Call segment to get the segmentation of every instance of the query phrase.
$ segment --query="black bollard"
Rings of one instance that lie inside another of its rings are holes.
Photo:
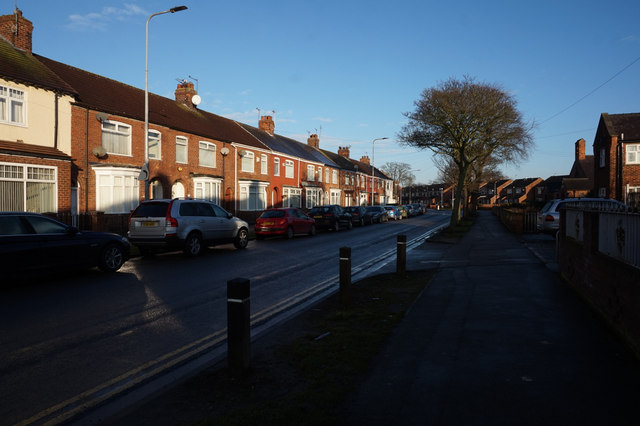
[[[345,306],[349,303],[350,299],[349,295],[351,282],[351,247],[341,247],[339,250],[339,257],[340,265],[339,269],[340,273],[340,297],[342,305]]]
[[[406,272],[406,235],[397,235],[397,275],[404,276]]]
[[[227,282],[227,323],[228,367],[231,374],[235,376],[242,376],[246,375],[250,367],[250,280],[243,278],[237,278]]]

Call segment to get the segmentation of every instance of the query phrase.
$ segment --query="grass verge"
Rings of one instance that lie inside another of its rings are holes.
[[[224,365],[207,370],[115,421],[141,425],[147,424],[238,425],[322,425],[338,423],[345,399],[365,377],[393,329],[432,277],[433,271],[409,271],[402,278],[393,273],[366,278],[352,285],[348,304],[343,305],[339,294],[334,295],[269,332],[252,345],[251,371],[245,377],[237,378],[231,377]]]

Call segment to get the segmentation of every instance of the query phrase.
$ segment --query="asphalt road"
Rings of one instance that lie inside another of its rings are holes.
[[[14,283],[2,283],[0,303],[0,401],[0,424],[55,424],[95,406],[149,378],[165,374],[174,365],[221,346],[224,341],[226,324],[226,282],[237,277],[248,278],[251,282],[251,313],[257,323],[282,315],[307,298],[335,288],[337,284],[339,247],[351,246],[353,271],[375,268],[385,261],[394,261],[397,234],[403,234],[411,241],[448,222],[447,212],[429,212],[425,216],[337,232],[321,232],[313,237],[297,237],[292,240],[274,239],[251,242],[246,250],[236,250],[230,245],[215,247],[196,259],[188,259],[180,253],[169,253],[131,260],[116,274],[108,275],[95,270],[41,277]]]

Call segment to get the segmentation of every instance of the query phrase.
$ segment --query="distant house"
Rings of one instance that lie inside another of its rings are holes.
[[[533,204],[535,199],[535,191],[533,190],[538,184],[542,182],[541,178],[538,177],[534,178],[524,178],[515,180],[505,187],[501,194],[502,202],[508,204]]]
[[[602,113],[600,119],[593,144],[594,152],[594,187],[597,196],[616,199],[627,203],[631,193],[640,192],[640,113],[614,114]]]
[[[594,179],[594,155],[586,155],[585,140],[580,138],[575,144],[575,160],[569,175],[563,179],[562,186],[562,198],[579,198],[589,196],[593,189]]]
[[[482,184],[479,189],[479,193],[478,204],[485,207],[494,206],[500,204],[500,194],[503,192],[504,188],[511,184],[513,181],[510,179],[501,179]]]

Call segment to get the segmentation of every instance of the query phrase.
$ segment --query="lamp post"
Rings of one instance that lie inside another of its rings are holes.
[[[385,140],[389,138],[387,137],[383,137],[381,138],[377,138],[372,141],[372,150],[371,171],[371,205],[375,205],[374,200],[374,169],[375,171],[374,164],[375,164],[374,160],[375,156],[374,152],[375,146],[375,142],[379,140]]]
[[[188,6],[177,6],[168,10],[152,14],[147,18],[145,29],[145,115],[144,132],[145,154],[145,163],[143,166],[143,171],[146,170],[143,177],[144,177],[144,194],[145,200],[149,200],[149,172],[148,165],[149,161],[148,142],[149,114],[148,77],[148,43],[149,21],[155,16],[168,13],[173,13],[186,10]]]

